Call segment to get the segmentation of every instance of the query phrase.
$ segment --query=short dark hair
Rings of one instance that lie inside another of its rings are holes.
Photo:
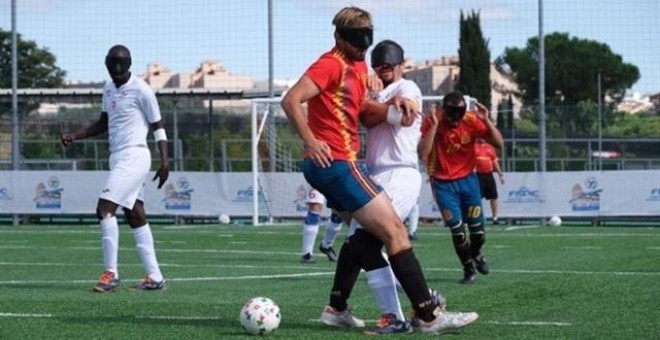
[[[466,105],[465,101],[464,96],[461,91],[453,91],[444,96],[442,100],[442,105],[443,107],[450,106],[462,106],[459,104],[463,103],[464,105]]]

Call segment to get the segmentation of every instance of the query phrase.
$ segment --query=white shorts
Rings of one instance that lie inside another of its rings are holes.
[[[315,203],[320,204],[325,204],[326,200],[323,194],[313,188],[312,188],[308,191],[305,202],[307,204]]]
[[[422,181],[422,176],[418,169],[406,167],[392,169],[372,176],[372,180],[381,185],[392,201],[395,210],[398,216],[403,220],[408,216],[415,204],[417,204],[421,189]],[[357,228],[362,228],[355,219],[353,219],[347,236],[351,236]]]
[[[111,153],[109,161],[110,173],[99,197],[106,200],[111,201],[125,208],[132,209],[137,199],[144,201],[144,184],[151,167],[151,157],[150,150],[145,147],[129,147],[116,152]]]

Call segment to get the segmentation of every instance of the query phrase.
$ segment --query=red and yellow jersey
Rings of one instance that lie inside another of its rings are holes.
[[[441,115],[439,125],[434,140],[434,145],[427,161],[427,171],[430,176],[444,180],[450,180],[463,178],[474,172],[475,164],[475,153],[474,146],[476,138],[485,138],[488,133],[488,129],[484,122],[473,112],[467,112],[464,117],[459,126],[455,128],[451,128],[444,115]],[[431,116],[426,116],[422,126],[422,139],[428,135],[431,123]]]
[[[339,160],[355,161],[360,148],[358,130],[358,118],[361,106],[366,94],[367,65],[364,61],[352,61],[336,48],[332,50],[324,54],[314,63],[309,67],[305,73],[321,90],[320,94],[308,100],[308,124],[317,139],[325,142],[329,145],[334,159]]]
[[[497,155],[493,147],[488,143],[485,142],[481,143],[475,143],[475,158],[476,156],[475,171],[478,173],[483,173],[488,174],[494,172],[494,163],[498,161]]]

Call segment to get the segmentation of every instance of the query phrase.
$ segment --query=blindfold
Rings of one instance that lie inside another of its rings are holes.
[[[398,46],[386,44],[380,45],[380,44],[371,52],[371,66],[374,68],[379,67],[385,65],[395,66],[400,64],[404,62],[404,58],[403,51]]]
[[[348,28],[338,29],[339,36],[353,46],[360,49],[365,50],[372,45],[373,41],[373,29],[368,27],[362,27],[360,28]]]
[[[105,60],[105,65],[110,75],[115,76],[120,76],[128,73],[131,65],[131,58],[121,57],[115,57],[107,56]]]

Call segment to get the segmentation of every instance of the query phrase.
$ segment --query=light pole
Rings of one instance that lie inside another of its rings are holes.
[[[601,71],[599,68],[597,76],[597,82],[598,104],[598,156],[599,154],[598,163],[598,167],[599,171],[602,171],[602,160],[603,156],[602,143],[602,111],[601,80],[602,78]]]

